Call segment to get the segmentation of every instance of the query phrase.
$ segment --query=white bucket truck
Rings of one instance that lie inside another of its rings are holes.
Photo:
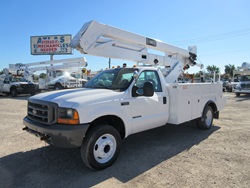
[[[152,65],[150,66],[138,66],[131,68],[119,68],[104,70],[85,84],[85,88],[62,91],[56,91],[40,94],[29,98],[28,103],[28,112],[23,122],[25,126],[23,129],[39,137],[43,140],[52,145],[59,147],[72,147],[81,148],[80,151],[83,162],[90,168],[98,170],[106,168],[114,163],[118,156],[121,145],[121,140],[132,134],[161,126],[169,123],[177,125],[188,121],[195,120],[201,129],[207,129],[211,128],[214,118],[219,118],[219,111],[225,106],[226,101],[223,96],[221,83],[178,83],[177,80],[180,74],[190,66],[197,65],[195,61],[196,57],[196,47],[190,47],[188,51],[159,41],[145,37],[110,26],[91,21],[85,24],[72,41],[71,46],[75,48],[82,53],[106,57],[131,60],[143,65]],[[148,49],[158,50],[166,55],[159,55],[148,52]],[[171,70],[166,73],[165,69],[161,69],[160,66],[166,67],[170,66]]]
[[[4,74],[0,75],[0,93],[8,95],[10,95],[13,97],[15,97],[19,95],[20,94],[29,94],[33,95],[36,94],[37,90],[37,85],[32,82],[28,81],[23,75],[23,72],[10,66],[9,68],[4,68],[3,70]]]
[[[51,89],[58,90],[67,88],[71,88],[82,87],[82,84],[79,83],[83,80],[81,80],[71,76],[69,72],[66,72],[77,69],[81,69],[87,66],[87,62],[86,59],[81,57],[82,58],[73,58],[56,60],[46,61],[28,63],[24,64],[20,63],[16,64],[12,64],[11,66],[18,70],[23,72],[25,78],[30,81],[34,81],[32,76],[35,72],[40,71],[45,71],[46,73],[46,78],[39,78],[39,84],[38,82],[39,90],[42,90]]]

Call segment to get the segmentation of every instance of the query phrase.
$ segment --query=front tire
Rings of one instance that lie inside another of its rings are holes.
[[[31,92],[30,95],[32,96],[36,95],[36,94],[35,90],[34,92]]]
[[[12,88],[10,92],[12,97],[16,97],[17,95],[17,90],[14,88]]]
[[[62,85],[60,83],[56,83],[54,87],[54,90],[61,90],[62,89]]]
[[[84,163],[89,167],[96,170],[101,170],[106,168],[112,165],[116,160],[118,156],[120,149],[121,141],[121,137],[119,133],[116,129],[111,126],[107,125],[98,125],[94,127],[93,127],[87,134],[83,141],[81,148],[81,157]]]
[[[203,112],[202,117],[197,120],[198,127],[201,129],[206,130],[211,128],[213,124],[214,111],[213,110],[211,106],[206,106]]]

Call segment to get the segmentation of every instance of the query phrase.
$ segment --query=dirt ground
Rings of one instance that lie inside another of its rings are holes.
[[[22,120],[26,113],[28,95],[13,98],[0,95],[0,187],[69,187],[73,188],[86,187],[114,187],[116,188],[123,187],[200,187],[204,188],[215,187],[239,187],[250,188],[250,96],[246,95],[236,98],[233,93],[224,93],[228,98],[227,104],[226,108],[221,111],[219,120],[214,120],[214,125],[211,129],[206,131],[197,129],[195,123],[188,123],[178,126],[169,125],[130,136],[123,141],[121,152],[117,160],[113,166],[101,171],[94,171],[84,166],[78,149],[59,149],[47,145],[34,136],[29,134],[22,130],[23,127]]]

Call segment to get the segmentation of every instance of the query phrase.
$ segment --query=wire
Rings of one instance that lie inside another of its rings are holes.
[[[178,44],[184,44],[188,43],[187,44],[193,43],[197,44],[195,43],[203,43],[213,41],[220,40],[233,37],[237,37],[238,36],[250,34],[250,28],[245,29],[236,31],[230,32],[219,34],[209,36],[194,38],[195,39],[190,39],[178,41],[173,42],[171,43]]]
[[[244,49],[240,50],[236,50],[224,52],[212,54],[202,55],[199,56],[201,57],[213,56],[227,54],[236,53],[244,51],[250,51],[250,49]]]

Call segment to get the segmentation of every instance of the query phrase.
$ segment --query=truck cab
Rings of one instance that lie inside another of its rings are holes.
[[[239,81],[235,87],[235,90],[234,91],[237,97],[238,97],[242,94],[250,94],[250,74],[244,74],[240,76],[238,81]],[[249,70],[248,72],[250,72]]]
[[[118,108],[113,112],[109,112],[112,114],[119,111],[124,110],[123,114],[126,116],[123,121],[127,125],[125,131],[125,136],[162,125],[166,123],[168,119],[168,114],[164,112],[166,112],[169,107],[169,103],[166,102],[167,95],[167,91],[165,87],[162,87],[162,83],[156,68],[120,68],[107,70],[100,73],[84,85],[84,88],[91,89],[103,89],[112,91],[113,94],[120,93],[115,101],[117,101]],[[85,118],[93,116],[90,114],[86,114]],[[97,115],[95,112],[94,116],[103,116],[104,114]],[[94,117],[88,120],[93,122]],[[105,105],[101,108],[108,108]],[[119,109],[120,105],[122,106],[122,109]],[[116,114],[119,118],[121,115]]]

